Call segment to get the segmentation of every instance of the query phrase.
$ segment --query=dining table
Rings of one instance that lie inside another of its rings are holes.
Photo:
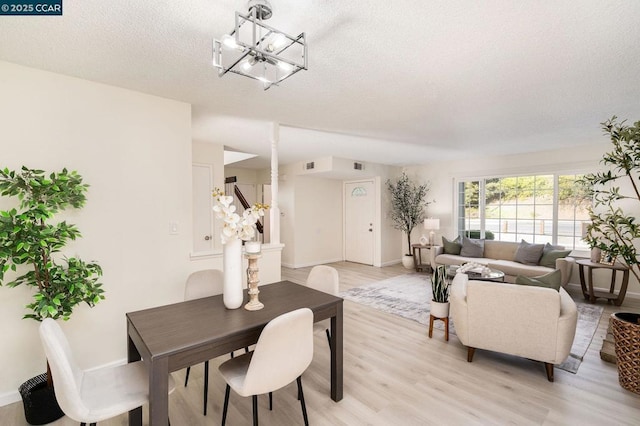
[[[250,311],[243,308],[233,309],[225,308],[222,295],[181,302],[127,313],[127,338],[128,362],[142,361],[147,365],[149,388],[149,425],[166,425],[169,419],[168,404],[168,379],[170,373],[257,343],[262,330],[268,322],[280,315],[301,308],[308,308],[313,311],[315,323],[330,318],[330,376],[331,380],[330,397],[337,402],[343,398],[343,299],[339,297],[288,281],[259,286],[259,297],[264,306],[262,310]],[[129,411],[129,426],[142,426],[142,407]],[[249,299],[245,293],[245,303]]]

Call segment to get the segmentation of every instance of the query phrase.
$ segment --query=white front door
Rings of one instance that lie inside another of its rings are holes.
[[[351,182],[345,183],[345,260],[369,265],[373,265],[374,253],[374,231],[375,205],[375,189],[374,180],[369,181]]]
[[[192,164],[192,188],[193,192],[192,196],[193,222],[193,252],[199,252],[210,251],[213,247],[212,241],[213,227],[213,213],[212,208],[213,204],[212,189],[212,169],[210,165]]]

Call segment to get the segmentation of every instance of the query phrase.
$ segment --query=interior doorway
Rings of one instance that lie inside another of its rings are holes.
[[[193,232],[192,236],[193,246],[194,253],[211,251],[213,248],[213,199],[212,195],[213,175],[212,165],[194,163],[192,166],[192,183],[193,193],[192,198]]]
[[[375,211],[376,189],[374,180],[363,180],[365,181],[345,182],[344,187],[345,229],[344,236],[345,260],[369,265],[373,265],[374,261],[374,254],[375,246],[374,241],[375,229],[378,225],[375,220]]]

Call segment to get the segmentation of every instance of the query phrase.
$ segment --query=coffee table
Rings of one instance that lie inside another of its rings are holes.
[[[470,271],[464,273],[468,275],[470,280],[485,281],[504,282],[505,272],[495,269],[490,269],[489,273],[482,273],[484,274]],[[452,278],[456,275],[457,271],[460,266],[456,265],[452,265],[447,268],[447,276]]]

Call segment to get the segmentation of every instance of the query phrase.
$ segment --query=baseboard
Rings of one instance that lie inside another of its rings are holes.
[[[388,262],[383,262],[381,265],[381,267],[391,266],[394,265],[399,264],[403,261],[400,259],[395,259],[397,260],[386,261]]]
[[[19,392],[17,390],[9,392],[0,395],[0,407],[1,407],[17,402],[19,402],[21,399]]]
[[[17,402],[21,401],[21,397],[19,392],[16,390],[14,391],[8,392],[0,395],[0,407],[1,407]],[[105,364],[87,369],[87,371],[90,371],[107,367],[111,367],[119,365],[123,365],[127,363],[127,358],[123,358]]]
[[[640,293],[627,291],[625,297],[626,300],[628,298],[636,300],[640,299]],[[580,293],[582,292],[581,288],[581,284],[577,283],[572,283],[570,282],[566,285]],[[610,288],[602,288],[594,287],[594,290],[597,291],[608,292]],[[617,284],[616,289],[617,292],[619,288]],[[602,300],[604,299],[599,299]]]
[[[317,265],[321,265],[339,262],[341,262],[345,260],[341,258],[336,258],[334,259],[329,259],[311,262],[298,264],[281,263],[282,266],[292,269],[296,269],[300,268],[316,266]]]

